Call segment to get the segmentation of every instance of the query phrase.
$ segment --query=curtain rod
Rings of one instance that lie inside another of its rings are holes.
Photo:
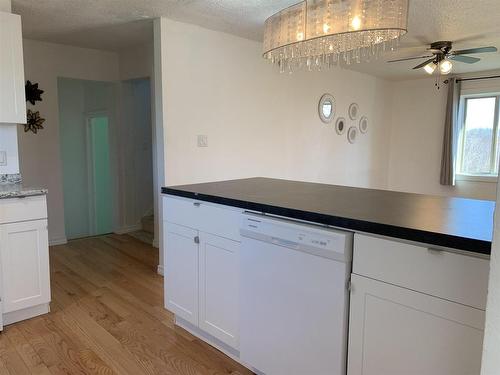
[[[488,79],[499,79],[500,77],[500,75],[497,75],[493,76],[478,77],[472,78],[459,78],[456,80],[460,82],[465,81],[481,80]],[[448,79],[443,82],[446,84],[450,81]]]

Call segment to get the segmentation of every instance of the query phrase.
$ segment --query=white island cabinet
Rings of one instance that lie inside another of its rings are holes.
[[[354,258],[351,285],[348,370],[348,375],[472,375],[480,373],[482,345],[489,264],[487,259],[412,245],[396,241],[356,234],[354,242]]]
[[[1,277],[0,292],[2,303],[2,312],[3,324],[9,324],[49,312],[50,294],[50,282],[46,200],[44,195],[22,198],[0,199],[0,263]]]
[[[348,354],[341,359],[347,361],[347,375],[479,375],[489,266],[487,257],[446,249],[430,248],[426,245],[406,242],[399,239],[354,233],[348,333]],[[253,343],[248,341],[249,332],[254,333],[250,325],[243,327],[244,317],[252,314],[252,304],[242,301],[247,285],[254,284],[252,270],[260,269],[243,252],[240,258],[241,238],[239,233],[243,218],[242,209],[171,195],[163,195],[164,268],[165,272],[165,307],[176,315],[176,323],[254,371],[261,366],[249,355],[249,349],[262,351],[263,344],[258,339],[264,340],[267,332],[276,332],[275,328],[281,325],[281,332],[296,332],[302,329],[319,329],[326,334],[325,324],[307,322],[308,316],[296,316],[298,309],[269,315],[269,322],[264,316],[260,321],[267,325]],[[274,272],[272,252],[263,252],[258,264],[267,266],[265,284],[281,286],[301,282],[298,274],[285,280],[279,272]],[[318,275],[309,273],[307,262],[294,263],[311,277],[310,282],[319,284],[307,289],[324,292],[325,288]],[[277,365],[268,367],[269,375],[294,374],[292,369],[283,370]],[[319,299],[307,307],[314,312],[326,307],[327,299]],[[288,331],[285,326],[290,319],[275,319],[290,313],[298,319]],[[287,346],[268,350],[269,360]],[[271,242],[279,244],[280,232],[276,232],[276,238],[270,233]],[[297,335],[293,342],[298,342],[309,335],[305,332]],[[294,255],[296,251],[285,246],[280,250]],[[313,355],[306,358],[294,358],[306,364]],[[329,360],[340,361],[333,355],[325,355]],[[300,350],[301,355],[308,356],[307,350]]]
[[[229,349],[237,351],[239,346],[238,308],[239,294],[239,256],[240,238],[239,231],[241,210],[235,208],[182,198],[168,196],[163,198],[165,254],[164,258],[165,282],[165,307],[176,315],[176,323],[225,351]]]
[[[22,39],[21,16],[4,12],[0,12],[0,94],[0,123],[9,123],[13,124],[20,123],[26,123],[26,106]]]

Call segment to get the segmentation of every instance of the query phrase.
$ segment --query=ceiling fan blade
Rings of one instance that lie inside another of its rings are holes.
[[[457,61],[469,64],[473,64],[478,62],[482,59],[479,58],[461,55],[451,55],[447,57],[447,58],[454,61]]]
[[[489,47],[484,47],[468,49],[463,50],[455,51],[452,52],[453,55],[475,54],[479,53],[496,52],[497,52],[497,48],[493,46],[487,46]]]
[[[434,57],[418,65],[413,68],[415,70],[422,68],[428,64],[434,61]]]
[[[405,61],[417,59],[419,59],[433,57],[432,55],[426,55],[428,56],[411,57],[398,59],[386,61],[389,63]]]

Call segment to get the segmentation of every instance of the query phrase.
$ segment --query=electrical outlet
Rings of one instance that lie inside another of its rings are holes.
[[[207,135],[198,135],[197,140],[198,147],[208,147],[208,139]]]
[[[0,166],[7,166],[7,155],[6,151],[0,151]]]

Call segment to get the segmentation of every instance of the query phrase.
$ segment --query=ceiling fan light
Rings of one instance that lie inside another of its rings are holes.
[[[444,60],[440,62],[439,67],[441,74],[445,75],[450,73],[453,67],[453,65],[451,61],[447,60]]]
[[[437,67],[435,63],[433,62],[431,62],[423,67],[423,68],[428,74],[432,75],[436,68]]]

